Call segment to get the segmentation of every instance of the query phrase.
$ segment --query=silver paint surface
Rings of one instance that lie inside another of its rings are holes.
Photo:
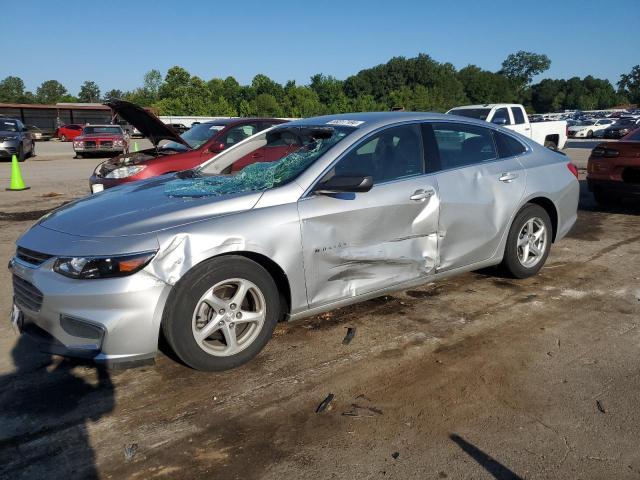
[[[277,285],[290,293],[288,318],[295,319],[413,285],[501,262],[510,223],[521,207],[531,199],[542,197],[551,201],[559,214],[556,241],[566,235],[576,219],[579,184],[566,166],[568,159],[512,132],[481,122],[446,115],[398,112],[335,115],[302,120],[287,125],[326,125],[327,121],[344,119],[364,122],[356,131],[340,142],[291,183],[270,190],[218,197],[174,198],[165,195],[164,184],[174,178],[170,175],[125,185],[73,202],[41,220],[19,239],[17,245],[56,256],[111,255],[157,250],[155,258],[141,271],[128,277],[97,280],[72,280],[52,271],[53,258],[37,268],[19,267],[19,274],[43,292],[44,298],[40,313],[25,311],[26,316],[71,349],[82,342],[62,331],[58,316],[65,314],[104,326],[106,333],[99,359],[118,360],[151,357],[155,355],[164,305],[174,285],[199,263],[224,254],[245,254],[270,262],[283,272],[289,285]],[[364,138],[384,128],[398,124],[431,120],[470,123],[508,133],[528,146],[527,152],[517,157],[375,185],[368,193],[317,195],[310,190],[344,152]],[[223,171],[228,152],[247,150],[251,137],[208,162],[204,168],[211,172]],[[434,195],[418,201],[409,199],[414,193],[428,188]],[[507,172],[516,172],[519,177],[508,184],[497,179]]]

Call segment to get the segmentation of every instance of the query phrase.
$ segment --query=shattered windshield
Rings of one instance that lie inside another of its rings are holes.
[[[201,123],[194,126],[179,136],[186,141],[192,149],[198,148],[210,139],[214,135],[221,130],[227,125],[207,123]],[[186,146],[178,142],[170,141],[161,147],[161,149],[165,149],[181,151],[185,151],[189,150]]]
[[[207,175],[207,167],[194,171],[191,178],[179,178],[166,184],[165,193],[170,196],[179,197],[192,197],[215,196],[252,191],[261,191],[283,185],[294,179],[335,145],[356,129],[351,127],[292,127],[276,127],[267,132],[254,136],[252,140],[246,140],[258,146],[258,148],[243,149],[239,146],[237,152],[229,151],[227,155],[242,155],[229,166],[231,174],[221,175]],[[259,151],[265,160],[255,162],[256,155]],[[241,169],[234,172],[238,165],[243,165]],[[216,162],[222,160],[226,157],[217,157]]]

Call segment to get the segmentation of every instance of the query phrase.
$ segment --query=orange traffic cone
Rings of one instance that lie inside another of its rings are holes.
[[[31,187],[26,187],[20,171],[19,164],[16,155],[12,156],[11,174],[10,187],[5,190],[12,191],[20,191],[29,189]]]

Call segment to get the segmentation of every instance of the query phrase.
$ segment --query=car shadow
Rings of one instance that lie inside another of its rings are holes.
[[[592,194],[588,189],[586,180],[580,180],[580,196],[578,210],[586,212],[595,212],[610,213],[632,215],[640,215],[640,198],[621,198],[618,204],[610,205],[601,205],[596,202]]]
[[[36,478],[95,479],[99,477],[87,429],[89,422],[95,422],[114,409],[115,404],[114,387],[108,370],[102,366],[55,358],[50,355],[40,353],[35,342],[22,334],[11,352],[16,372],[0,377],[0,478]]]
[[[455,443],[466,453],[472,458],[494,478],[498,480],[522,480],[522,478],[507,467],[503,465],[495,459],[458,435],[456,434],[452,434],[448,437]]]

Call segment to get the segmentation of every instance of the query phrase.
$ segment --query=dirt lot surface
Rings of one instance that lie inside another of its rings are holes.
[[[104,370],[38,354],[28,339],[16,337],[6,320],[0,323],[0,478],[100,478],[325,479],[561,478],[566,479],[640,478],[640,411],[638,404],[640,381],[640,205],[629,204],[614,211],[599,210],[586,191],[582,194],[579,220],[569,237],[556,244],[540,276],[519,281],[503,278],[493,271],[476,272],[373,300],[297,323],[281,324],[266,349],[250,365],[217,375],[192,371],[161,353],[155,365],[127,370]],[[34,188],[27,192],[0,192],[0,263],[6,264],[13,252],[13,241],[43,212],[86,191],[86,177],[99,160],[56,160],[24,163]],[[9,312],[11,301],[10,275],[5,268],[1,272],[0,312]],[[566,150],[580,167],[589,152],[582,147]],[[316,413],[317,406],[331,393],[335,396],[324,411]],[[348,346],[342,343],[348,327],[357,329]],[[6,183],[6,167],[0,180]]]

